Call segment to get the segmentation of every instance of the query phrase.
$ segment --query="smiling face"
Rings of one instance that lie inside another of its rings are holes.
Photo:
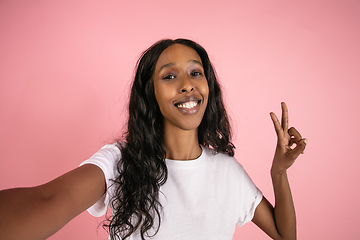
[[[179,44],[174,44],[163,51],[158,59],[153,76],[154,88],[156,99],[164,119],[164,130],[173,128],[185,130],[196,130],[202,120],[207,104],[209,92],[208,84],[204,72],[201,59],[195,50],[189,47]]]

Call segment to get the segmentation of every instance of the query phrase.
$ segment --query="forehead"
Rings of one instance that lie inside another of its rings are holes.
[[[162,66],[169,63],[175,63],[175,64],[179,63],[188,62],[191,60],[196,60],[202,63],[201,59],[197,52],[193,49],[184,45],[180,44],[174,44],[164,50],[159,57],[159,58],[156,65],[156,69],[158,69]]]

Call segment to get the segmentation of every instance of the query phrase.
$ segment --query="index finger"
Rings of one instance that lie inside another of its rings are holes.
[[[282,111],[282,116],[281,125],[285,133],[286,132],[288,131],[289,120],[288,115],[288,110],[287,106],[285,102],[283,102],[281,103]]]

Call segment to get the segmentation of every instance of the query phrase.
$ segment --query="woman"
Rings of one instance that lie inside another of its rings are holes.
[[[124,142],[106,146],[76,169],[44,185],[26,189],[12,189],[1,192],[1,212],[7,212],[1,223],[0,238],[10,239],[6,232],[14,237],[14,233],[18,234],[15,239],[43,239],[55,232],[75,216],[90,207],[90,213],[101,216],[106,210],[109,203],[114,211],[108,225],[111,239],[118,239],[221,239],[231,239],[236,224],[241,225],[251,220],[273,239],[296,239],[296,217],[286,171],[305,148],[306,142],[294,128],[288,129],[288,116],[286,104],[282,102],[282,118],[281,125],[274,113],[270,113],[278,138],[271,173],[275,196],[275,208],[264,198],[243,169],[232,156],[234,147],[231,141],[230,127],[222,100],[220,88],[206,52],[201,46],[189,40],[178,39],[159,41],[145,51],[139,61],[130,97],[128,126]],[[12,207],[18,213],[10,215]],[[289,148],[294,144],[298,145],[294,148]]]

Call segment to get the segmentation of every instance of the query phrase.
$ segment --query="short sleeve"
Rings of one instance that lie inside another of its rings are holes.
[[[242,174],[241,185],[240,183],[241,189],[240,199],[239,218],[237,224],[238,226],[242,226],[246,223],[249,222],[253,219],[256,208],[259,204],[261,201],[263,196],[261,192],[255,185],[249,176],[243,168],[241,165]]]
[[[118,143],[110,144],[106,145],[88,159],[81,163],[80,166],[87,164],[93,164],[99,167],[103,172],[105,177],[107,189],[106,193],[92,206],[88,210],[89,213],[94,216],[97,217],[103,216],[106,213],[109,206],[113,190],[111,189],[112,184],[111,180],[115,179],[118,175],[117,170],[117,163],[120,159],[121,155]]]

